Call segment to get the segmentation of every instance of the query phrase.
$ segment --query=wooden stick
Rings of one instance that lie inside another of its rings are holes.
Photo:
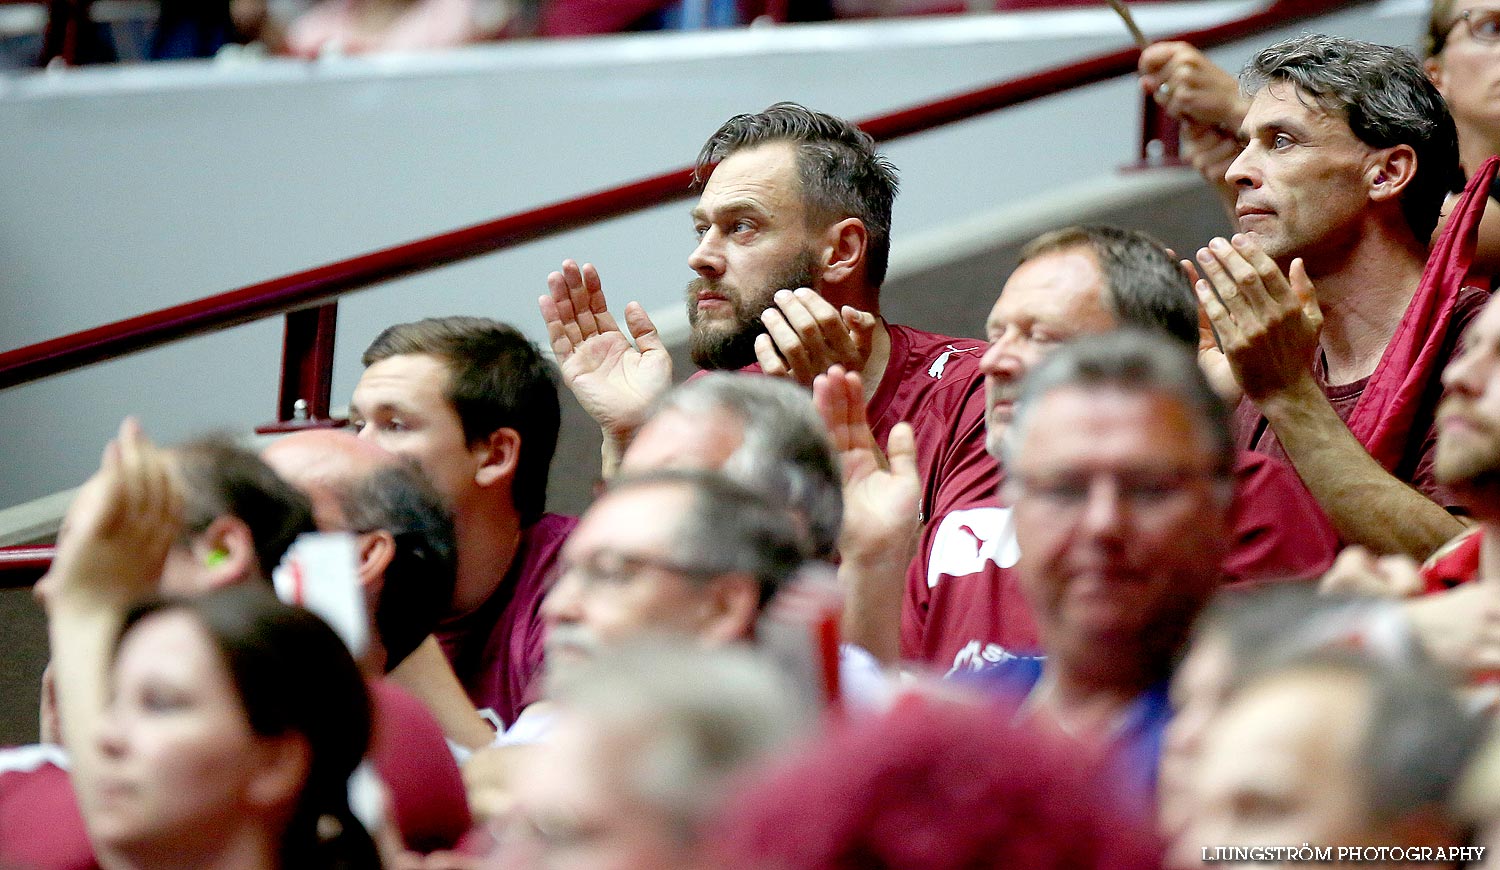
[[[1149,45],[1149,41],[1134,19],[1129,9],[1122,0],[1105,0],[1108,4],[1120,17],[1132,36],[1138,47],[1143,48]]]

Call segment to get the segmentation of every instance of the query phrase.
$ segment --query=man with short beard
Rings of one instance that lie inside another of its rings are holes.
[[[897,186],[895,168],[875,151],[873,139],[849,122],[790,103],[779,103],[760,113],[732,117],[709,139],[699,155],[697,176],[702,194],[691,214],[699,240],[687,263],[698,275],[687,288],[692,358],[702,368],[758,370],[808,385],[835,364],[861,375],[872,433],[883,450],[894,424],[906,419],[914,426],[924,517],[941,515],[950,503],[992,492],[997,482],[994,464],[985,454],[983,381],[977,367],[983,344],[887,323],[880,316],[879,290],[887,270],[891,213]],[[550,293],[539,302],[565,381],[604,432],[604,471],[608,475],[671,381],[671,361],[661,337],[639,303],[628,303],[623,315],[634,345],[608,310],[596,269],[570,260],[548,277]]]

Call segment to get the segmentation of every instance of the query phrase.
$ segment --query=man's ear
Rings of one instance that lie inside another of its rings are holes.
[[[860,274],[865,267],[868,253],[868,231],[861,219],[851,217],[836,222],[825,232],[822,262],[823,280],[830,284],[844,284]]]
[[[753,576],[742,572],[715,577],[704,589],[702,624],[698,635],[707,645],[716,646],[743,640],[751,637],[760,612],[760,585]]]
[[[396,546],[393,535],[387,530],[379,529],[374,531],[361,534],[356,537],[357,559],[357,576],[368,597],[378,595],[386,571],[393,559],[396,551]]]
[[[517,431],[511,428],[505,427],[493,431],[486,440],[476,443],[475,448],[480,461],[475,473],[475,482],[482,487],[488,487],[513,480],[518,464],[521,439]]]
[[[1403,144],[1373,152],[1373,158],[1366,170],[1366,179],[1371,200],[1377,202],[1394,201],[1412,181],[1417,171],[1417,157],[1411,146]]]
[[[237,516],[226,515],[215,518],[203,532],[193,539],[192,554],[203,563],[204,589],[215,589],[256,576],[269,579],[271,571],[277,566],[261,566],[252,533],[247,524]]]
[[[1429,57],[1422,62],[1425,73],[1436,89],[1446,98],[1445,85],[1445,71],[1440,60],[1435,57]]]
[[[259,761],[246,784],[245,800],[251,807],[272,808],[289,806],[296,801],[310,769],[311,753],[306,736],[293,732],[276,736],[260,736],[256,738]]]

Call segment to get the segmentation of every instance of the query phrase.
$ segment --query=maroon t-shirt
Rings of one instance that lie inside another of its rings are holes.
[[[897,422],[906,421],[913,426],[918,468],[923,481],[922,518],[938,517],[957,506],[992,496],[999,482],[997,465],[985,450],[985,413],[984,380],[978,364],[986,346],[981,340],[956,338],[888,324],[891,347],[886,371],[867,408],[867,417],[877,443],[885,450],[889,434]]]
[[[492,710],[507,728],[535,697],[544,657],[544,628],[540,614],[541,603],[556,576],[560,548],[577,523],[577,518],[546,513],[536,523],[524,529],[507,574],[488,600],[467,614],[444,621],[435,633],[456,675],[477,708]]]
[[[920,511],[923,518],[941,515],[952,507],[992,495],[999,482],[995,464],[985,451],[985,414],[984,381],[978,365],[986,346],[982,341],[945,336],[887,323],[891,352],[882,378],[866,409],[866,417],[878,446],[885,451],[890,432],[898,422],[906,421],[913,426],[917,466],[924,487]],[[761,373],[758,363],[738,370],[747,373]],[[708,373],[699,370],[688,379],[693,380]]]
[[[1436,379],[1449,362],[1461,352],[1464,332],[1490,298],[1490,293],[1470,285],[1461,289],[1452,314],[1452,320],[1442,349],[1441,364],[1436,366],[1432,388],[1424,398],[1415,416],[1406,450],[1392,474],[1446,508],[1456,507],[1457,503],[1436,481],[1433,470],[1436,441],[1435,414],[1442,390]],[[1284,461],[1289,459],[1268,422],[1248,399],[1243,399],[1235,409],[1231,423],[1238,447],[1263,453]],[[1347,423],[1368,383],[1368,377],[1349,384],[1331,385],[1327,383],[1325,363],[1320,352],[1315,360],[1314,373],[1339,418]]]
[[[1020,654],[1034,654],[1039,646],[1037,627],[1014,570],[1020,554],[1012,512],[993,495],[958,506],[925,527],[908,578],[902,617],[902,657],[958,671],[971,670]],[[1235,542],[1225,562],[1226,582],[1308,579],[1328,569],[1337,553],[1337,538],[1330,523],[1288,464],[1254,453],[1240,453],[1236,468],[1236,493],[1230,521]]]

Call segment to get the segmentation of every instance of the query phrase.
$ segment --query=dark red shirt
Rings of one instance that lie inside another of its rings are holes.
[[[60,747],[31,746],[4,750],[0,755],[0,867],[33,868],[40,870],[91,870],[97,866],[67,770],[41,757],[50,752],[62,755]]]
[[[1435,414],[1441,395],[1441,386],[1435,382],[1417,410],[1406,451],[1391,474],[1447,509],[1457,507],[1458,503],[1436,481],[1433,470],[1436,441]],[[1234,411],[1232,425],[1238,447],[1263,453],[1284,461],[1290,461],[1267,421],[1249,400],[1245,398]],[[1459,292],[1437,370],[1438,375],[1448,362],[1461,352],[1463,333],[1490,298],[1489,292],[1467,285]],[[1347,423],[1368,383],[1369,377],[1342,386],[1327,384],[1325,363],[1320,353],[1315,362],[1314,373],[1339,418]]]
[[[1014,569],[1020,553],[1010,508],[1001,506],[997,497],[989,496],[946,513],[924,529],[916,558],[908,574],[902,621],[902,657],[957,671],[973,670],[1017,655],[1032,654],[1040,647],[1037,626]],[[1241,453],[1236,466],[1236,493],[1231,519],[1234,543],[1225,565],[1226,582],[1306,579],[1327,571],[1337,553],[1337,538],[1329,522],[1288,464],[1255,453]]]
[[[389,809],[407,848],[419,852],[457,848],[472,824],[461,774],[437,721],[417,699],[386,679],[369,683],[374,726],[367,759],[390,795]],[[50,761],[39,761],[43,753],[63,754],[62,748],[34,746],[0,752],[0,867],[39,870],[90,870],[97,867],[68,772]],[[38,758],[38,762],[7,766],[8,760],[24,760],[27,755]]]
[[[577,518],[545,513],[539,521],[524,530],[508,571],[489,599],[467,614],[443,621],[435,633],[454,671],[477,708],[491,710],[507,728],[525,707],[535,699],[544,656],[544,628],[540,614],[541,603],[556,576],[560,548],[577,523]]]
[[[407,848],[420,853],[456,849],[472,824],[462,776],[438,722],[419,700],[388,679],[370,682],[374,720],[371,747],[367,757],[389,793],[389,811]]]
[[[978,364],[986,346],[982,341],[939,335],[897,325],[887,325],[891,344],[887,368],[866,412],[876,441],[884,450],[890,433],[897,422],[906,421],[913,426],[919,473],[924,481],[921,514],[924,518],[940,516],[957,506],[993,496],[1000,481],[995,461],[986,453],[984,380]]]
[[[982,341],[946,336],[886,323],[891,352],[883,376],[865,411],[875,442],[885,451],[890,432],[898,422],[906,421],[913,426],[918,469],[923,485],[922,518],[941,515],[953,506],[983,499],[994,493],[999,480],[994,461],[986,454],[984,380],[978,364],[986,346]],[[761,373],[758,363],[739,370],[748,373]],[[694,373],[689,380],[705,375],[704,371]]]

